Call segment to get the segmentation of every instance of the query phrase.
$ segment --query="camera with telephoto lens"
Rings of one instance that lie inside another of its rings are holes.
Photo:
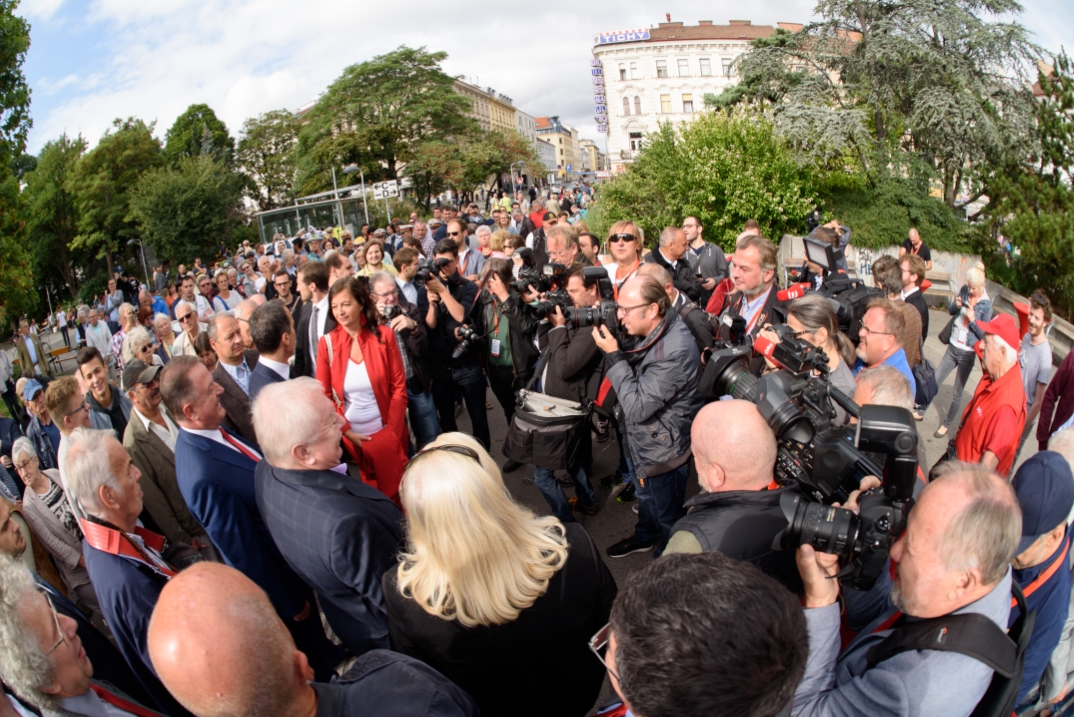
[[[563,312],[568,324],[576,328],[582,328],[603,325],[617,330],[619,324],[617,312],[618,306],[614,299],[614,288],[605,267],[584,267],[583,272],[583,282],[588,285],[596,279],[600,291],[601,299],[596,306],[577,308],[572,306]]]
[[[472,324],[466,323],[458,327],[459,342],[452,354],[452,359],[457,360],[471,349],[474,341],[479,337]]]
[[[431,260],[424,258],[420,259],[418,268],[412,281],[413,285],[419,288],[424,287],[430,278],[436,278],[444,267],[452,262],[448,259],[442,257]]]
[[[542,273],[533,272],[536,278],[526,277],[526,288],[521,289],[518,293],[525,293],[531,288],[544,296],[541,300],[532,305],[532,311],[538,316],[543,318],[554,312],[558,305],[564,313],[574,304],[565,290],[566,276],[566,265],[555,263],[549,263],[544,266]],[[512,283],[512,287],[522,282],[523,272],[520,272],[520,281]]]
[[[815,207],[813,211],[807,216],[805,222],[807,229],[807,233],[810,233],[823,223],[823,215],[819,207]]]

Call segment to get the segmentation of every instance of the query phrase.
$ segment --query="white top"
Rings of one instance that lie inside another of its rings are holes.
[[[17,699],[12,695],[5,695],[6,698],[11,705],[16,715],[20,717],[34,717],[34,713],[27,711]]]
[[[199,294],[195,296],[195,303],[199,319],[207,319],[212,317],[215,313],[208,298]]]
[[[344,389],[346,405],[345,416],[350,423],[353,431],[362,435],[371,436],[384,428],[379,408],[377,404],[365,362],[359,364],[349,359],[344,384]]]
[[[160,408],[162,415],[168,427],[169,428],[165,429],[155,422],[149,419],[139,411],[136,407],[132,407],[133,411],[142,422],[148,431],[162,440],[174,454],[175,448],[175,442],[178,437],[178,428],[166,413],[166,410],[163,405]]]
[[[230,290],[228,299],[224,299],[222,296],[218,295],[213,298],[213,304],[217,311],[230,311],[236,308],[238,304],[243,300],[236,290]]]
[[[106,363],[109,363],[113,355],[111,341],[112,335],[104,320],[99,320],[96,326],[87,323],[85,327],[86,345],[97,348],[104,358]]]
[[[67,322],[66,317],[66,313],[62,310],[56,313],[56,320],[59,327],[65,327]]]

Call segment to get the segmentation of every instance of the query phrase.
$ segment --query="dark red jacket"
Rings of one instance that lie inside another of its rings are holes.
[[[1043,399],[1038,421],[1036,435],[1040,450],[1047,450],[1050,436],[1054,430],[1065,423],[1074,412],[1074,357],[1074,352],[1070,352],[1062,362],[1047,388]]]

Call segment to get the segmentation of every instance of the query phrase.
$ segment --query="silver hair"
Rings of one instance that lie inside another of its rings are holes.
[[[1004,351],[1005,363],[1013,365],[1019,361],[1018,351],[1011,347],[1001,336],[992,334],[993,344]]]
[[[857,384],[870,386],[873,391],[873,405],[879,405],[900,407],[912,412],[914,407],[915,397],[911,390],[909,382],[905,376],[894,367],[882,365],[874,368],[862,370],[857,377]]]
[[[388,271],[377,271],[369,277],[368,284],[371,289],[379,284],[383,282],[389,282],[395,285],[395,279]]]
[[[309,377],[300,377],[295,379],[270,384],[260,391],[252,406],[252,416],[254,429],[265,458],[274,466],[287,466],[291,461],[291,448],[298,445],[313,443],[320,437],[325,429],[317,405],[327,400],[319,382]],[[287,411],[280,411],[279,406],[287,406]]]
[[[124,364],[138,357],[136,352],[145,346],[151,344],[154,339],[147,329],[143,326],[137,326],[128,331],[123,341],[122,346],[121,353]]]
[[[32,458],[37,458],[38,456],[36,449],[32,440],[24,436],[20,436],[13,443],[10,455],[13,461],[19,454],[24,454]]]
[[[197,313],[197,308],[195,303],[183,300],[180,300],[176,305],[175,309],[177,313],[179,307],[185,306],[190,308],[192,312]],[[200,321],[200,317],[198,320]]]
[[[484,233],[488,233],[491,237],[492,229],[487,225],[483,224],[478,226],[474,232],[475,236]]]
[[[99,489],[106,486],[115,490],[119,489],[117,477],[114,473],[110,455],[108,451],[108,439],[116,440],[113,430],[97,430],[80,427],[75,429],[65,438],[70,444],[63,467],[65,479],[69,487],[68,497],[77,496],[79,503],[86,513],[99,517],[104,510],[100,502]]]
[[[659,246],[666,246],[672,241],[673,241],[677,233],[682,232],[681,228],[675,227],[666,227],[661,233],[659,237]]]
[[[236,317],[230,312],[220,312],[213,315],[208,322],[208,334],[210,339],[214,341],[217,339],[219,330],[218,326],[219,320],[225,317],[230,320],[237,321]]]
[[[167,314],[161,313],[156,313],[153,318],[154,325],[163,319],[165,321],[170,325],[171,319]]]
[[[50,659],[45,654],[39,639],[20,614],[18,610],[37,592],[31,573],[21,561],[0,552],[0,643],[4,646],[0,653],[0,679],[22,699],[39,709],[52,711],[59,710],[60,699],[42,692],[40,688],[50,685],[54,676],[54,667]]]

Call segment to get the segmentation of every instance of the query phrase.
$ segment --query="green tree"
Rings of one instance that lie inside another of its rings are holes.
[[[913,176],[927,189],[929,181],[940,185],[944,201],[952,208],[969,203],[958,198],[965,191],[979,198],[982,188],[976,171],[1023,154],[1032,135],[1032,102],[1027,71],[1036,52],[1023,26],[999,19],[1022,11],[1016,0],[955,0],[941,4],[927,0],[820,0],[814,11],[822,19],[793,34],[781,34],[758,44],[736,61],[740,85],[706,101],[713,107],[751,100],[770,107],[779,129],[801,156],[827,167],[856,166],[874,186],[889,177]]]
[[[127,242],[139,236],[138,228],[129,215],[130,194],[144,171],[163,165],[165,161],[159,140],[152,136],[153,124],[146,125],[141,119],[130,118],[126,120],[117,119],[95,147],[79,160],[74,174],[72,187],[79,216],[78,233],[71,245],[73,249],[87,249],[96,257],[106,259],[109,276],[113,271],[114,258],[119,254],[126,255]]]
[[[803,230],[805,218],[817,202],[818,179],[813,168],[795,161],[787,143],[777,135],[772,122],[743,110],[707,113],[679,127],[663,122],[656,132],[646,138],[647,146],[628,170],[605,184],[589,214],[588,225],[601,235],[617,220],[631,219],[641,226],[651,244],[665,226],[679,226],[687,215],[697,216],[705,228],[705,237],[730,250],[746,219],[756,218],[766,236],[779,238],[784,232]]]
[[[27,242],[33,258],[34,273],[40,282],[60,293],[66,291],[73,298],[77,296],[79,277],[74,269],[76,253],[72,252],[71,245],[78,232],[78,214],[72,181],[78,163],[86,149],[86,143],[81,136],[72,139],[65,134],[45,144],[36,163],[36,168],[25,175],[24,197],[26,202]],[[83,266],[82,257],[76,265]]]
[[[207,155],[230,166],[234,158],[235,144],[225,125],[207,104],[193,104],[177,118],[166,134],[164,153],[169,165],[176,166],[181,158]]]
[[[198,256],[214,256],[223,242],[229,242],[232,229],[241,220],[240,205],[244,182],[242,176],[209,157],[181,158],[177,167],[162,167],[150,170],[141,176],[130,197],[130,219],[136,222],[146,243],[152,247],[160,260],[170,260],[174,263],[187,262]]]
[[[424,142],[456,141],[476,131],[477,124],[466,114],[472,109],[469,100],[452,90],[454,79],[443,72],[440,65],[448,54],[404,47],[346,68],[303,119],[307,121],[300,134],[297,150],[300,174],[299,185],[301,193],[331,189],[331,168],[354,163],[363,167],[367,181],[398,178],[401,165],[411,162],[417,148]],[[358,179],[352,174],[348,182],[353,185]]]
[[[293,150],[296,144],[300,125],[297,117],[289,110],[274,110],[245,121],[238,147],[237,159],[239,165],[257,187],[252,196],[262,210],[274,208],[288,202],[294,195],[295,169]]]

